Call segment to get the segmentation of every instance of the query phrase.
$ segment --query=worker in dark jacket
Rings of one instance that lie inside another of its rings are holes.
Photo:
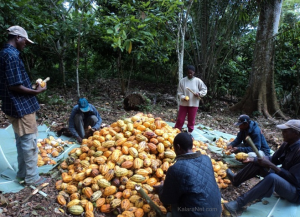
[[[257,148],[259,152],[262,156],[270,156],[270,148],[268,145],[266,140],[259,127],[257,123],[251,120],[250,119],[248,115],[241,115],[239,118],[237,123],[234,125],[239,126],[240,130],[235,140],[230,143],[227,147],[227,149],[231,150],[232,153],[236,153],[241,152],[248,153],[249,157],[257,157],[253,149],[249,146],[245,140],[245,139],[248,135],[250,137]]]
[[[80,144],[81,143],[83,138],[85,138],[85,129],[86,129],[90,126],[91,126],[91,130],[94,131],[99,129],[102,122],[102,120],[97,110],[93,105],[88,103],[88,101],[84,98],[80,98],[77,105],[74,106],[71,113],[69,120],[69,129],[70,131],[77,140]]]
[[[277,128],[281,129],[284,142],[276,152],[271,156],[266,156],[260,159],[254,158],[248,158],[249,162],[242,170],[235,175],[231,170],[227,169],[227,175],[234,186],[238,186],[245,181],[258,175],[262,176],[265,178],[247,192],[236,199],[236,201],[232,201],[224,205],[231,214],[235,214],[241,210],[243,206],[257,199],[261,199],[264,197],[270,197],[274,191],[281,197],[292,203],[300,204],[300,130],[300,120],[291,120],[284,124],[277,125]],[[283,165],[280,167],[276,166],[278,165]]]
[[[159,195],[161,202],[165,205],[171,205],[172,209],[172,217],[184,216],[185,217],[201,216],[220,217],[222,209],[221,206],[221,195],[215,179],[211,161],[209,157],[198,152],[194,153],[192,152],[193,142],[189,134],[185,133],[180,133],[175,137],[173,142],[176,155],[176,163],[168,169],[164,183],[158,186],[154,186]]]

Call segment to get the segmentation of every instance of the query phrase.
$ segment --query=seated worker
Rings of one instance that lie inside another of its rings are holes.
[[[79,143],[81,143],[83,138],[85,138],[85,129],[86,129],[90,126],[91,126],[93,131],[98,130],[100,127],[102,120],[98,112],[95,107],[91,104],[89,104],[87,100],[84,98],[80,98],[78,102],[78,105],[75,105],[72,110],[69,120],[69,130]]]
[[[174,139],[174,147],[176,155],[176,163],[168,169],[164,183],[158,186],[154,186],[155,190],[159,193],[159,197],[162,203],[166,205],[171,205],[172,209],[172,217],[185,216],[185,217],[192,216],[201,216],[220,217],[222,212],[221,203],[221,196],[220,191],[214,177],[214,173],[211,161],[209,157],[198,152],[192,153],[193,141],[190,135],[186,133],[179,133]]]
[[[231,214],[235,214],[244,206],[248,203],[253,201],[256,199],[261,199],[264,197],[270,197],[274,191],[280,196],[293,203],[300,204],[300,137],[300,120],[291,120],[283,124],[277,126],[277,128],[281,129],[284,142],[276,152],[271,156],[266,156],[260,159],[254,158],[248,158],[248,165],[235,175],[227,168],[227,174],[233,185],[238,186],[243,182],[257,175],[263,176],[265,178],[247,192],[239,197],[234,201],[224,204],[226,208]],[[282,167],[278,167],[275,165],[282,165]]]
[[[232,153],[236,153],[241,152],[248,153],[249,157],[257,157],[253,149],[249,146],[245,140],[245,139],[248,135],[252,140],[255,145],[261,156],[270,156],[270,149],[265,138],[262,133],[258,125],[255,121],[250,120],[250,117],[247,115],[241,115],[235,125],[240,127],[240,131],[237,135],[236,139],[230,143],[227,147]]]

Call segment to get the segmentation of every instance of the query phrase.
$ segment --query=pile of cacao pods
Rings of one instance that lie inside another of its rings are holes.
[[[229,183],[231,183],[229,179],[226,179],[227,174],[226,171],[228,168],[227,164],[226,164],[221,161],[216,161],[213,159],[211,159],[213,167],[214,173],[215,178],[219,188],[227,188]]]
[[[166,214],[167,210],[160,201],[158,195],[153,192],[153,186],[158,184],[165,179],[165,174],[168,169],[174,162],[176,155],[172,147],[174,138],[180,131],[171,127],[164,121],[160,118],[155,118],[150,114],[139,113],[132,117],[112,123],[109,127],[105,127],[98,131],[94,132],[93,136],[83,140],[80,148],[76,148],[71,151],[68,158],[59,165],[62,170],[62,180],[56,181],[56,188],[59,192],[57,197],[57,201],[60,205],[67,206],[69,213],[76,215],[82,215],[85,211],[85,216],[90,217],[94,216],[94,208],[103,213],[117,212],[119,217],[125,216],[140,217],[146,215],[150,217],[156,216],[156,212],[152,209],[135,189],[135,185],[140,185],[152,200],[160,209],[162,213]],[[206,154],[207,145],[201,142],[194,140],[194,144],[193,151],[201,151],[202,154]],[[224,173],[219,172],[225,169],[224,163],[220,168],[214,168],[216,179],[219,183],[219,177],[223,177]]]
[[[67,141],[64,141],[61,139],[60,138],[56,139],[52,136],[47,137],[49,138],[39,139],[37,141],[37,146],[39,150],[37,166],[41,166],[49,164],[56,164],[56,161],[51,158],[56,158],[61,153],[64,151],[64,145],[71,143]]]
[[[224,139],[221,137],[215,142],[216,144],[216,146],[223,149],[222,152],[227,155],[230,155],[231,153],[231,151],[227,149],[227,145],[235,139],[232,138],[228,141]]]

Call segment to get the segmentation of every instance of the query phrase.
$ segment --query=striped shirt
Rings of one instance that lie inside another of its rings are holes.
[[[9,87],[12,86],[23,85],[24,87],[32,89],[31,82],[27,73],[25,69],[24,64],[20,57],[20,51],[10,44],[6,44],[0,52],[0,95],[2,102],[2,111],[6,114],[12,117],[19,118],[23,117],[25,115],[30,114],[36,111],[40,108],[36,97],[32,95],[19,93],[9,90]]]

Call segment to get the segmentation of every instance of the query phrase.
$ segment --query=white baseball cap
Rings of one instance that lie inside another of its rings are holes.
[[[34,42],[29,39],[28,36],[28,35],[24,28],[23,28],[19,26],[12,26],[7,29],[8,33],[8,34],[13,35],[15,35],[23,37],[29,42],[33,44]]]
[[[300,132],[300,120],[297,120],[293,119],[295,120],[290,120],[287,122],[283,124],[275,126],[278,128],[281,129],[287,129],[291,128],[299,132]]]

